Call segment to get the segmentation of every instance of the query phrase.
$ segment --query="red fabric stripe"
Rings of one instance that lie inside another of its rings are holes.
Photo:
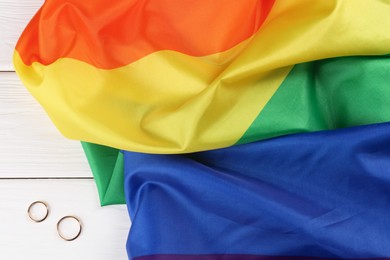
[[[164,0],[118,0],[114,1],[102,0],[89,1],[69,0],[48,0],[31,21],[22,35],[16,47],[25,64],[30,65],[35,62],[47,65],[63,57],[71,58],[86,62],[96,67],[108,69],[114,68],[129,64],[147,55],[160,50],[172,50],[193,56],[202,56],[217,53],[231,48],[254,34],[260,27],[271,10],[274,0],[249,0],[245,1],[229,0],[194,0],[186,1]]]

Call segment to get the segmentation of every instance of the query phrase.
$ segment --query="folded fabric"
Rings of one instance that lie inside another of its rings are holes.
[[[125,191],[128,209],[132,222],[127,248],[130,259],[145,260],[205,259],[209,260],[264,259],[279,260],[318,259],[390,259],[390,123],[312,133],[298,134],[222,149],[191,154],[173,155],[161,155],[124,152],[125,170]]]
[[[385,55],[390,53],[390,5],[387,1],[343,0],[304,0],[293,1],[251,0],[245,1],[227,0],[201,1],[145,0],[131,1],[125,0],[111,1],[47,0],[19,38],[14,55],[15,70],[27,88],[42,105],[61,132],[70,138],[126,150],[155,153],[182,153],[220,148],[286,134],[390,121],[390,109],[383,109],[389,98],[389,57]]]
[[[124,167],[123,154],[117,149],[100,145],[82,142],[82,146],[85,152],[95,180],[98,189],[101,206],[115,204],[125,204],[124,187],[123,189],[124,177]]]
[[[364,56],[362,57],[348,57],[329,59],[295,65],[288,78],[270,100],[259,116],[237,144],[283,135],[288,133],[316,131],[324,129],[334,129],[390,121],[390,56]],[[118,200],[123,202],[125,198],[118,198],[123,192],[123,183],[111,181],[114,169],[121,169],[115,173],[119,178],[123,178],[123,162],[120,157],[117,166],[113,163],[109,164],[111,168],[103,167],[100,171],[94,161],[105,161],[104,157],[99,159],[99,152],[93,152],[94,147],[99,150],[107,148],[110,154],[116,151],[116,156],[121,156],[118,149],[90,144],[83,144],[92,147],[88,150],[85,150],[92,166],[101,198],[106,198],[101,201],[102,205],[106,205]],[[225,128],[222,132],[229,132],[231,128]]]

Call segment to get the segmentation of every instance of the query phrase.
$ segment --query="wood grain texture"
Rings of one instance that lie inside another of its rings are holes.
[[[130,223],[125,205],[100,207],[96,186],[93,179],[33,179],[36,178],[91,178],[92,175],[80,143],[64,138],[54,126],[42,108],[21,83],[14,72],[3,71],[13,71],[12,56],[15,44],[23,29],[45,0],[0,0],[0,259],[15,260],[47,260],[52,259],[71,260],[106,260],[110,259],[121,260],[127,259],[125,247]],[[56,230],[56,223],[62,217],[71,214],[79,217],[83,224],[83,230],[80,238],[67,243],[59,237]],[[28,218],[26,211],[31,202],[44,199],[50,206],[50,216],[42,223],[35,223]],[[26,180],[16,178],[32,178]],[[3,178],[14,178],[9,180]]]
[[[127,259],[125,245],[130,224],[125,205],[100,207],[98,201],[97,191],[93,180],[0,180],[0,259],[13,260],[22,260],[26,259],[33,260],[107,260],[111,259],[120,260]],[[73,241],[67,242],[61,239],[57,234],[56,223],[62,217],[70,214],[75,215],[82,221],[83,229],[80,237]],[[50,208],[49,217],[41,223],[35,223],[28,218],[27,208],[35,200],[43,200],[47,202]]]
[[[42,108],[21,83],[14,72],[0,72],[0,178],[31,177],[91,177],[92,175],[81,146],[79,142],[64,138],[54,126]]]
[[[16,43],[20,35],[29,21],[39,8],[43,4],[44,0],[0,0],[0,71],[13,71],[12,58],[13,51]]]

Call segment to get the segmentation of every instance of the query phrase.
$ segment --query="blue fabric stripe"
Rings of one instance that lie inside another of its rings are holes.
[[[133,222],[127,245],[130,258],[158,254],[210,255],[215,254],[237,254],[283,256],[306,256],[349,259],[390,257],[390,123],[380,124],[346,129],[294,135],[218,150],[182,155],[158,155],[124,152],[125,162],[125,192],[130,216]]]

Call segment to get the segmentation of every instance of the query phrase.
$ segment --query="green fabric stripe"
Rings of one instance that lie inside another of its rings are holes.
[[[293,69],[274,95],[237,144],[247,143],[269,138],[288,134],[332,129],[390,121],[390,56],[358,56],[328,59],[295,65]]]
[[[101,206],[115,204],[126,204],[123,184],[124,186],[124,171],[123,154],[118,149],[90,143],[81,142],[89,163],[91,169],[93,173],[98,190]]]

